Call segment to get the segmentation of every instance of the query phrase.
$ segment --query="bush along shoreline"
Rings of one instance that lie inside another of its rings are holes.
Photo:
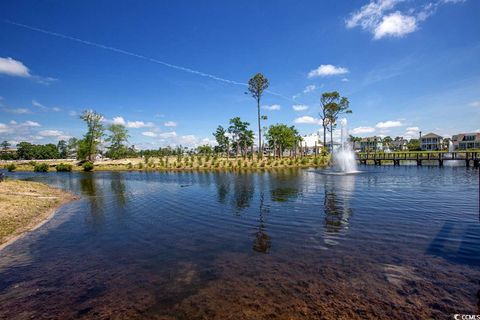
[[[227,158],[214,155],[207,155],[203,156],[195,155],[190,156],[150,157],[92,162],[88,161],[84,162],[48,161],[40,163],[32,162],[24,163],[20,162],[16,163],[9,163],[3,167],[8,171],[59,172],[64,172],[81,171],[85,172],[98,171],[212,171],[263,170],[285,168],[322,168],[330,166],[330,155],[326,155],[293,157],[262,157],[264,158],[250,157]]]

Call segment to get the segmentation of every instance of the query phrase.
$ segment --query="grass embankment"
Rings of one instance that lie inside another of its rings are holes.
[[[6,180],[0,183],[0,249],[22,234],[38,227],[48,220],[57,208],[66,203],[76,199],[74,195],[41,183],[25,181],[11,180]]]
[[[198,170],[241,170],[248,169],[257,170],[273,168],[296,168],[319,167],[324,167],[328,165],[331,158],[327,155],[318,155],[320,156],[288,157],[278,158],[269,157],[265,157],[261,159],[256,158],[225,158],[214,156],[195,156],[169,157],[131,158],[127,159],[99,161],[95,162],[94,171],[145,171],[175,171]],[[41,161],[49,165],[49,171],[56,171],[56,165],[61,164],[72,164],[72,171],[83,171],[83,167],[78,165],[76,161],[55,161]],[[15,161],[15,171],[33,171],[35,163],[23,161]]]

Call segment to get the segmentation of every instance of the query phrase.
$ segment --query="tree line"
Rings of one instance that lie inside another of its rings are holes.
[[[219,125],[213,134],[218,145],[213,147],[205,145],[192,149],[177,147],[168,147],[151,150],[136,151],[134,146],[128,146],[129,135],[127,128],[121,124],[111,124],[105,127],[102,115],[92,110],[85,110],[79,118],[85,122],[87,129],[82,139],[72,138],[67,141],[61,140],[56,144],[37,145],[26,142],[18,143],[16,152],[7,152],[10,146],[6,140],[1,145],[4,152],[0,153],[0,159],[48,159],[71,158],[92,161],[101,153],[108,158],[116,159],[140,156],[166,156],[187,153],[224,153],[228,156],[234,153],[236,157],[254,153],[254,131],[249,128],[250,124],[239,117],[230,118],[227,128]],[[295,127],[279,123],[263,128],[260,122],[267,120],[266,116],[261,114],[261,100],[264,93],[268,91],[269,81],[262,73],[257,73],[248,82],[248,93],[255,99],[258,130],[258,143],[256,151],[259,157],[263,156],[265,148],[277,155],[281,155],[286,151],[296,153],[302,139]],[[320,99],[320,117],[323,128],[323,146],[327,145],[326,133],[330,132],[330,140],[333,141],[333,131],[336,127],[339,116],[351,112],[348,98],[340,96],[338,91],[323,93]],[[262,142],[262,128],[265,136],[266,141]],[[101,146],[106,148],[101,152]]]

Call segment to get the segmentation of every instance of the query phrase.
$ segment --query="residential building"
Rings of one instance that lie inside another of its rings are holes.
[[[443,148],[443,137],[433,133],[429,133],[421,136],[420,146],[421,150],[429,151],[432,150],[442,150]]]
[[[360,140],[360,149],[362,152],[371,151],[379,151],[383,150],[383,145],[382,140],[380,137],[374,136],[373,137],[369,137],[363,138]]]
[[[469,149],[480,148],[480,133],[459,133],[461,134],[453,135],[452,138],[452,142],[455,150],[462,150]]]
[[[321,141],[322,138],[317,132],[306,135],[305,134],[302,138],[301,145],[306,155],[307,154],[315,154],[315,148],[317,148],[317,153],[319,153],[323,147],[323,143]]]
[[[403,151],[408,150],[408,140],[403,138],[404,137],[396,137],[391,143],[393,150],[398,151]]]

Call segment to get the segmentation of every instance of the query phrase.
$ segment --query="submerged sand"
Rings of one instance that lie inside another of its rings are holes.
[[[57,209],[64,204],[73,200],[77,199],[77,197],[69,193],[38,182],[11,180],[0,182],[0,249],[11,243],[26,232],[31,231],[39,227],[51,218]]]

